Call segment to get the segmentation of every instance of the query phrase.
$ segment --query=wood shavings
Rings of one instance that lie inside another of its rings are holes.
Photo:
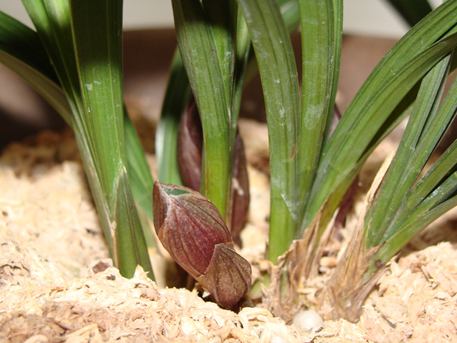
[[[362,318],[384,317],[395,326],[388,331],[385,342],[395,338],[408,339],[412,342],[447,342],[457,338],[457,329],[451,321],[457,317],[457,272],[456,268],[457,254],[456,246],[449,243],[440,243],[438,246],[433,246],[405,257],[396,262],[391,263],[391,273],[387,274],[381,278],[379,288],[368,298]],[[379,329],[382,325],[378,323],[370,326],[367,331],[374,332]],[[416,268],[420,263],[430,278],[423,274],[422,268]],[[375,309],[379,314],[370,313]]]
[[[391,265],[365,303],[360,320],[356,325],[343,320],[325,321],[321,331],[307,333],[277,317],[262,307],[244,308],[239,314],[221,309],[214,304],[201,299],[196,292],[172,288],[160,288],[139,268],[131,280],[124,279],[110,261],[78,157],[74,153],[75,142],[66,134],[47,133],[22,145],[18,144],[8,149],[0,159],[0,266],[0,341],[37,343],[52,342],[225,342],[430,342],[449,342],[457,337],[456,313],[457,301],[457,250],[455,245],[446,242],[402,257]],[[243,237],[242,254],[255,263],[254,270],[259,274],[272,266],[260,258],[264,255],[268,210],[257,217],[255,225],[252,221]],[[317,301],[315,294],[325,287],[328,274],[311,279],[301,291],[302,299],[311,306]],[[344,240],[331,242],[332,246],[326,248],[327,256],[320,261],[320,266],[330,271],[340,248],[346,244]],[[263,174],[251,167],[251,175],[263,178],[251,183],[257,187],[255,199],[264,203],[268,196],[268,184]],[[21,167],[20,158],[26,158],[26,167]],[[342,231],[342,237],[351,235]],[[65,149],[64,140],[70,147]]]
[[[92,343],[102,343],[103,341],[102,337],[101,336],[97,325],[96,324],[92,324],[83,328],[68,335],[66,341],[68,343],[85,343],[83,342]]]

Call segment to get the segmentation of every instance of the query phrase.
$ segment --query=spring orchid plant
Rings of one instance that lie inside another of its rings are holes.
[[[452,143],[430,168],[426,165],[455,116],[457,105],[457,80],[445,93],[444,84],[457,65],[453,53],[457,45],[457,1],[450,0],[433,10],[426,0],[389,0],[412,27],[381,61],[365,82],[339,121],[335,107],[342,39],[343,0],[172,0],[178,48],[171,63],[170,75],[156,137],[159,182],[154,183],[138,138],[124,105],[122,94],[122,0],[22,0],[35,31],[0,11],[0,62],[16,72],[33,86],[62,116],[75,133],[90,186],[113,261],[124,276],[131,277],[138,264],[154,278],[147,248],[156,244],[156,236],[174,260],[210,294],[210,299],[227,309],[236,309],[253,284],[277,289],[278,301],[273,310],[281,315],[281,306],[301,304],[298,289],[315,276],[323,249],[334,229],[334,218],[343,212],[344,199],[364,163],[379,143],[409,114],[409,120],[397,151],[385,165],[373,185],[348,248],[339,260],[322,297],[323,303],[334,309],[328,316],[357,320],[361,304],[388,262],[413,236],[457,204],[457,143]],[[249,189],[243,143],[237,129],[238,116],[243,88],[258,71],[260,73],[268,124],[271,185],[270,226],[266,257],[274,268],[256,280],[251,279],[251,266],[235,249],[249,206]],[[289,36],[300,28],[303,72],[300,80]],[[156,235],[139,219],[144,215],[154,222]]]

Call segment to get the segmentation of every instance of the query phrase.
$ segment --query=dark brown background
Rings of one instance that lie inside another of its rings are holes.
[[[165,30],[129,31],[124,34],[124,70],[125,74],[124,89],[126,98],[137,102],[147,117],[152,118],[158,118],[165,89],[169,64],[176,45],[176,40],[173,29]],[[64,123],[51,107],[21,79],[0,63],[0,149],[10,142],[20,140],[26,136],[46,128],[55,129],[63,127]],[[341,63],[341,70],[337,103],[343,112],[360,86],[385,53],[395,44],[396,40],[356,36],[344,36]],[[242,116],[263,121],[265,114],[260,83],[257,76],[246,89],[241,106]],[[299,35],[295,35],[292,40],[296,51],[296,59],[300,60],[300,40]]]

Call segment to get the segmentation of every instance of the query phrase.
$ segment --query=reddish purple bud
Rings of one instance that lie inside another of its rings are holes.
[[[247,261],[233,250],[233,242],[229,231],[215,206],[199,193],[189,188],[166,184],[162,184],[156,181],[153,190],[154,214],[154,225],[158,236],[163,245],[175,261],[193,277],[199,281],[203,287],[209,291],[212,297],[220,306],[230,309],[245,295],[251,285],[251,266]]]
[[[203,134],[202,127],[197,107],[194,99],[192,98],[185,110],[182,116],[178,136],[177,148],[178,164],[182,180],[185,186],[197,191],[200,191],[202,160]]]
[[[182,180],[184,185],[196,191],[200,191],[202,160],[203,134],[201,122],[197,106],[194,99],[192,98],[185,110],[182,116],[178,136],[178,164]],[[234,144],[233,166],[232,187],[232,196],[228,216],[230,219],[229,226],[233,240],[237,241],[240,232],[244,225],[249,206],[250,197],[249,194],[249,185],[244,147],[241,136],[237,133]]]

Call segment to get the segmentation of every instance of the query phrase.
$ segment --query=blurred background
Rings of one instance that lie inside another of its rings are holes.
[[[135,112],[140,112],[152,120],[156,120],[159,115],[166,84],[169,63],[177,42],[173,30],[173,18],[170,0],[124,0],[124,68],[125,75],[124,88],[127,103]],[[385,0],[344,0],[344,35],[339,90],[337,102],[343,112],[359,87],[382,57],[408,29],[407,25]],[[0,150],[11,141],[17,141],[42,129],[57,129],[63,127],[63,122],[55,112],[24,82],[0,63]],[[259,80],[255,79],[248,87],[241,105],[242,116],[264,121],[264,107]],[[0,0],[0,10],[33,27],[20,0]],[[292,39],[296,50],[296,59],[300,58],[300,38],[296,34]],[[438,6],[443,0],[429,0],[433,7]]]
[[[399,38],[406,32],[407,27],[397,14],[385,0],[344,0],[344,31],[348,34],[358,34],[394,38]],[[171,0],[124,0],[124,28],[127,30],[133,30],[157,28],[169,28],[173,27],[173,21],[171,5]],[[20,0],[2,0],[0,3],[0,10],[31,26],[31,23],[24,9]],[[429,0],[434,7],[440,4],[443,0]]]

